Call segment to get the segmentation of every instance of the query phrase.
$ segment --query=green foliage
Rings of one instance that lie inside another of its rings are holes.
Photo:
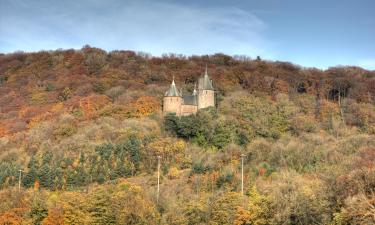
[[[116,218],[114,212],[110,210],[111,204],[112,194],[111,190],[109,190],[99,189],[91,194],[90,199],[90,206],[88,210],[90,214],[91,219],[90,224],[95,224],[99,225],[104,224],[116,224],[115,218]]]
[[[261,225],[266,225],[273,224],[272,217],[273,219],[273,214],[274,210],[272,208],[272,203],[269,198],[269,197],[259,194],[255,186],[254,186],[250,189],[249,194],[249,206],[248,204],[250,218],[249,219],[248,224]]]
[[[105,90],[106,89],[104,84],[99,82],[94,82],[92,86],[93,86],[93,91],[97,93],[104,94]]]
[[[202,161],[202,159],[194,161],[193,160],[192,167],[192,173],[197,174],[203,174],[212,170],[211,166],[206,164]]]
[[[0,163],[0,187],[3,188],[14,185],[17,183],[18,179],[18,171],[20,168],[20,166],[14,162],[2,161]]]
[[[48,82],[45,88],[45,91],[50,92],[55,90],[55,88],[53,84],[49,83]]]
[[[234,175],[233,171],[227,170],[222,173],[221,173],[216,182],[216,184],[219,188],[225,185],[225,184],[229,184],[233,181],[234,177]]]
[[[72,91],[69,87],[65,87],[59,95],[58,98],[58,100],[62,102],[68,100],[70,97],[71,99]]]
[[[228,145],[232,140],[232,128],[229,123],[218,122],[215,127],[214,130],[214,134],[213,134],[211,142],[213,146],[217,147],[218,149],[222,149]]]
[[[30,160],[27,167],[28,169],[28,170],[25,174],[23,180],[23,184],[27,187],[33,187],[33,186],[36,180],[37,182],[38,176],[39,164],[37,160],[35,155],[33,155]]]
[[[1,66],[0,85],[6,91],[0,97],[1,108],[0,119],[0,221],[9,224],[62,224],[61,217],[65,224],[305,224],[373,224],[375,173],[374,136],[375,132],[374,87],[369,71],[365,72],[357,68],[331,69],[324,71],[300,68],[286,63],[244,59],[240,61],[224,55],[196,57],[172,56],[152,57],[128,51],[115,51],[108,54],[103,50],[87,47],[78,50],[0,55]],[[166,82],[173,73],[177,82],[189,82],[197,77],[206,62],[219,89],[216,108],[202,109],[195,115],[180,117],[170,114],[164,116],[163,133],[160,126],[161,115],[157,112],[150,116],[135,117],[135,111],[148,115],[147,103],[153,99],[156,106],[160,104]],[[340,103],[323,99],[340,83],[351,85],[350,98],[341,99]],[[107,94],[113,101],[102,108],[81,99],[94,93]],[[155,202],[157,155],[162,156],[160,191],[159,203]],[[239,191],[241,172],[241,154],[247,154],[244,166],[245,197],[228,191]],[[18,169],[23,169],[22,189],[18,191]],[[293,93],[302,83],[305,94]],[[44,90],[35,89],[40,80],[42,84],[48,83]],[[49,102],[57,96],[64,103]],[[133,108],[135,99],[144,99],[136,103],[138,111]],[[31,78],[26,74],[35,74],[37,80]],[[60,116],[68,112],[75,116]],[[56,87],[69,87],[62,91]],[[9,108],[9,102],[17,106]]]
[[[8,80],[8,76],[1,75],[0,78],[0,85],[1,85],[7,81]]]
[[[208,214],[207,210],[202,202],[198,202],[196,203],[192,203],[188,204],[184,210],[184,216],[187,220],[187,224],[190,225],[203,224],[207,224],[208,220]]]
[[[164,129],[168,132],[172,133],[177,133],[178,129],[179,118],[173,113],[168,113],[168,114],[164,116]]]
[[[164,129],[168,132],[174,134],[179,137],[189,140],[201,146],[206,147],[215,147],[218,149],[222,149],[228,144],[232,141],[232,136],[233,131],[232,127],[229,122],[218,120],[218,115],[216,109],[212,108],[208,108],[200,111],[196,114],[185,116],[179,118],[173,114],[169,114],[165,116],[164,121]]]
[[[240,143],[245,143],[250,139],[252,135],[268,138],[278,139],[284,133],[290,130],[290,116],[294,114],[293,105],[288,101],[283,99],[276,102],[271,101],[266,98],[242,95],[236,95],[231,98],[229,98],[223,103],[224,107],[229,107],[223,109],[224,113],[229,113],[237,117],[237,121],[241,121],[236,128],[240,130],[236,133],[240,135],[239,140]]]
[[[211,216],[209,224],[212,225],[229,225],[234,223],[236,210],[241,204],[241,198],[240,194],[232,192],[229,192],[224,195],[215,201],[212,206],[211,212]]]
[[[41,192],[36,191],[32,200],[32,205],[31,203],[30,211],[28,215],[32,220],[32,224],[39,225],[41,225],[44,218],[46,218],[48,214],[47,206],[46,205],[45,198]]]

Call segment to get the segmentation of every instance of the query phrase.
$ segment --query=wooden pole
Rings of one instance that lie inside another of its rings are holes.
[[[241,154],[241,194],[244,195],[244,157],[246,156],[245,154]]]
[[[18,187],[19,192],[21,188],[21,182],[22,172],[23,172],[20,168],[19,172],[19,176]]]
[[[158,161],[158,165],[157,178],[158,176],[157,181],[157,205],[159,201],[160,185],[160,162],[161,156],[157,156]]]

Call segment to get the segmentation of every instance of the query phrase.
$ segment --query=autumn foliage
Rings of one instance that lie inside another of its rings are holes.
[[[30,53],[17,52],[9,54],[0,54],[0,224],[175,224],[235,224],[239,225],[298,224],[363,225],[374,224],[375,149],[375,72],[356,67],[336,67],[323,70],[301,67],[290,63],[219,54],[199,56],[187,56],[171,54],[160,57],[129,51],[107,51],[86,46],[79,50],[61,50]],[[216,90],[217,106],[201,110],[197,114],[183,117],[172,114],[162,115],[162,100],[173,76],[184,94],[191,92],[198,77],[202,75],[206,64]],[[158,158],[160,163],[160,196],[156,199]],[[244,181],[244,195],[241,194],[242,170]]]

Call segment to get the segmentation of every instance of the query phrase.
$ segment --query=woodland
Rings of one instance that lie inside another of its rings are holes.
[[[244,56],[230,56],[222,54],[191,56],[172,54],[155,57],[143,52],[123,51],[107,51],[88,46],[78,50],[60,50],[29,53],[19,52],[0,54],[0,225],[31,224],[46,225],[81,224],[181,224],[289,225],[326,224],[330,225],[375,224],[375,72],[352,66],[340,66],[327,69],[306,68],[287,62],[272,61]],[[189,93],[193,90],[195,82],[204,72],[206,64],[216,92],[216,106],[199,111],[196,115],[177,117],[173,114],[162,115],[162,99],[173,77],[183,93]],[[160,156],[160,194],[157,200],[157,178],[158,156]],[[243,157],[244,193],[241,192],[241,157]]]

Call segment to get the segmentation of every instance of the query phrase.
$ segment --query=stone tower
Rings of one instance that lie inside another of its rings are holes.
[[[174,113],[178,116],[182,115],[181,114],[181,108],[183,101],[182,97],[179,92],[176,86],[174,79],[173,80],[168,91],[165,94],[163,101],[163,113],[164,115],[168,113]]]
[[[205,73],[203,77],[199,78],[198,87],[198,109],[200,109],[210,107],[212,106],[213,108],[215,105],[215,96],[214,89],[212,83],[212,82],[209,77],[207,71],[207,64],[206,67]]]

